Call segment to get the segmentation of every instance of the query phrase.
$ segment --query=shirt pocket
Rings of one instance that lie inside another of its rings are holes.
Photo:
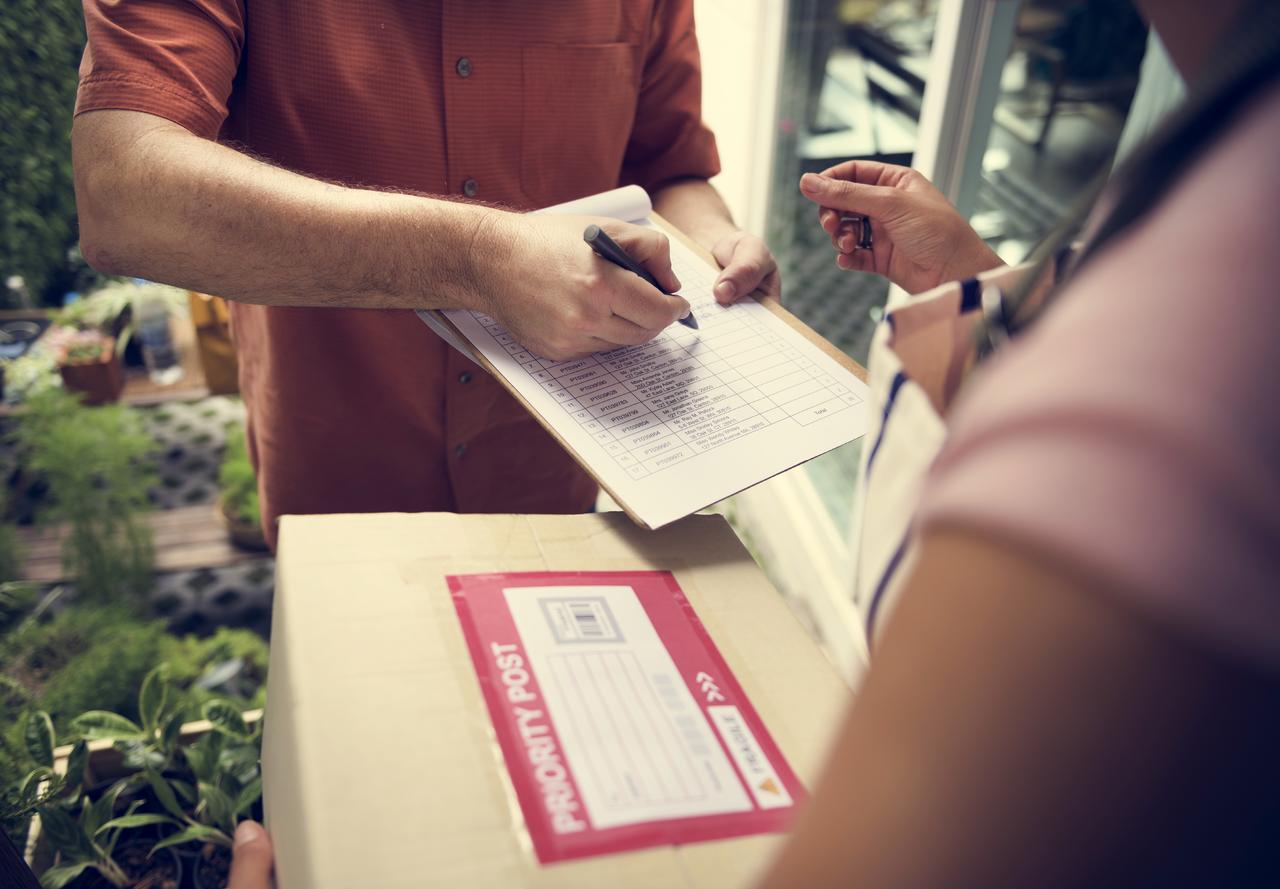
[[[633,125],[638,97],[638,45],[623,43],[585,45],[535,44],[523,48],[521,173],[522,189],[535,207],[546,206],[616,187]]]

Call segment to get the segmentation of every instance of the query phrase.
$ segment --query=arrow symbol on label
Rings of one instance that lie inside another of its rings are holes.
[[[721,702],[725,702],[725,697],[721,694],[717,684],[711,676],[704,672],[700,672],[695,675],[695,680],[699,685],[706,698],[709,703]]]
[[[758,785],[759,789],[774,795],[779,795],[780,791],[777,785],[772,778],[769,778]]]

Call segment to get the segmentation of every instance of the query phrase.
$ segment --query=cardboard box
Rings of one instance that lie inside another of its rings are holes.
[[[285,517],[281,524],[263,763],[267,819],[276,845],[279,889],[391,889],[432,886],[516,889],[523,887],[746,887],[782,841],[779,836],[760,836],[660,848],[542,866],[528,843],[445,578],[449,574],[528,571],[670,570],[789,763],[807,786],[811,786],[848,697],[848,689],[720,516],[693,516],[658,531],[641,530],[620,514],[571,516],[379,515]]]

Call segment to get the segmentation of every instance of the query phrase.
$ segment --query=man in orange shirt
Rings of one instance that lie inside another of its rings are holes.
[[[85,0],[88,38],[72,135],[82,247],[91,264],[105,272],[135,275],[229,297],[266,526],[285,513],[384,511],[571,512],[591,508],[596,485],[494,380],[443,343],[406,309],[475,308],[497,317],[528,348],[553,359],[647,341],[687,311],[688,305],[595,258],[582,241],[583,218],[545,218],[517,213],[636,182],[650,190],[656,209],[711,250],[724,267],[716,292],[723,303],[779,283],[765,244],[737,229],[708,179],[719,170],[714,138],[700,118],[700,69],[690,0],[564,0],[551,6],[515,0],[318,0],[303,6],[247,0]],[[610,222],[605,227],[667,286],[674,285],[663,237],[642,229]]]

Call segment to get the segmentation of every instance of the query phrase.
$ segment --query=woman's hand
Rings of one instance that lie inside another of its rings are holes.
[[[1004,264],[938,190],[918,172],[906,167],[859,160],[836,165],[818,174],[804,174],[800,184],[802,195],[820,205],[819,220],[837,251],[836,264],[843,269],[878,273],[912,294]],[[866,216],[872,225],[872,248],[858,248],[858,225],[841,221],[841,215]]]

